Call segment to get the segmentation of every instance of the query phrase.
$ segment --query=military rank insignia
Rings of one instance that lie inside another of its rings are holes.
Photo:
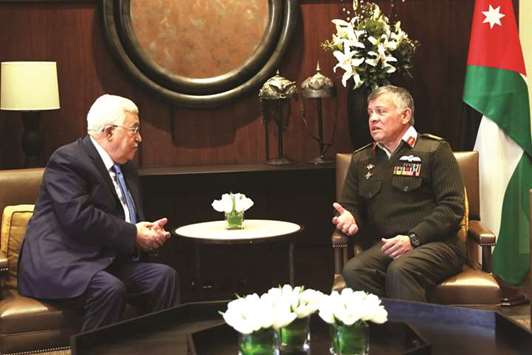
[[[370,180],[368,179],[371,178],[373,174],[373,173],[372,169],[373,170],[375,166],[372,164],[370,163],[366,166],[367,172],[365,176],[366,180]]]
[[[421,173],[421,158],[416,156],[410,155],[408,156],[403,156],[399,158],[399,164],[395,165],[393,171],[393,175],[406,176],[413,176],[418,177]]]

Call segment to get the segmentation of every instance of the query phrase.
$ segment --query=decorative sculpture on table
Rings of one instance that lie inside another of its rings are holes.
[[[332,98],[336,96],[336,92],[335,87],[331,79],[321,74],[319,63],[318,61],[315,74],[304,81],[301,86],[301,95],[303,99],[301,103],[301,115],[304,123],[314,140],[318,142],[319,146],[319,156],[310,161],[314,164],[326,164],[334,162],[327,157],[327,151],[332,144],[335,135],[337,118],[337,112],[335,109],[335,116],[332,128],[331,139],[326,143],[324,136],[325,125],[324,127],[322,100],[324,98]],[[317,126],[318,134],[314,134],[311,126],[307,120],[307,114],[305,108],[305,101],[308,101],[309,106],[313,100],[316,108]]]
[[[273,165],[282,165],[291,164],[292,162],[284,156],[283,137],[283,131],[287,128],[291,111],[290,106],[290,98],[294,96],[297,92],[296,83],[289,80],[283,77],[277,71],[276,75],[267,80],[260,89],[259,95],[261,102],[263,116],[263,120],[265,128],[265,150],[267,163]],[[278,155],[276,159],[270,159],[269,152],[269,122],[273,120],[278,127]]]

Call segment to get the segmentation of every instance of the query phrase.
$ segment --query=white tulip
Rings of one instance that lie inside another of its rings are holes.
[[[380,324],[387,321],[388,313],[381,304],[381,300],[375,295],[360,291],[354,291],[346,287],[341,293],[334,291],[329,296],[324,296],[320,303],[319,314],[322,319],[328,323],[332,324],[339,323],[346,325],[351,325],[359,321],[369,321]]]
[[[234,194],[232,193],[226,193],[222,195],[221,200],[214,200],[211,205],[216,211],[220,212],[229,213],[233,211],[239,212],[243,212],[247,210],[253,206],[254,202],[243,194],[239,193]]]

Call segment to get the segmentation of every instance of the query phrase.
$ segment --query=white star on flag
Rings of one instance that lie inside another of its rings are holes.
[[[496,24],[500,26],[502,26],[501,22],[501,18],[507,16],[504,14],[500,13],[500,6],[496,8],[493,8],[492,5],[489,5],[489,10],[487,11],[482,11],[485,17],[483,23],[489,23],[490,29],[492,29],[495,25]]]

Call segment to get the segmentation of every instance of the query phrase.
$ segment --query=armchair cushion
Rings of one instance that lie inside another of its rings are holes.
[[[77,320],[75,312],[67,312],[52,305],[38,300],[19,295],[17,289],[17,278],[18,258],[28,222],[33,214],[34,205],[30,204],[6,206],[3,212],[0,240],[0,253],[7,262],[7,274],[4,273],[5,280],[0,301],[0,353],[6,353],[17,352],[21,350],[28,351],[43,349],[56,349],[66,346],[70,337],[76,328]],[[34,348],[35,344],[39,344],[38,348]]]
[[[8,267],[8,275],[5,284],[8,289],[15,290],[17,289],[17,264],[21,246],[26,230],[27,225],[33,213],[34,205],[26,204],[21,205],[9,206],[5,207],[2,217],[2,223],[0,241],[1,252],[7,257]]]
[[[443,304],[468,305],[476,304],[480,305],[485,304],[497,304],[501,298],[501,292],[500,287],[495,279],[491,274],[478,270],[473,269],[466,265],[461,273],[448,278],[440,284],[428,291],[428,298],[433,302]]]

